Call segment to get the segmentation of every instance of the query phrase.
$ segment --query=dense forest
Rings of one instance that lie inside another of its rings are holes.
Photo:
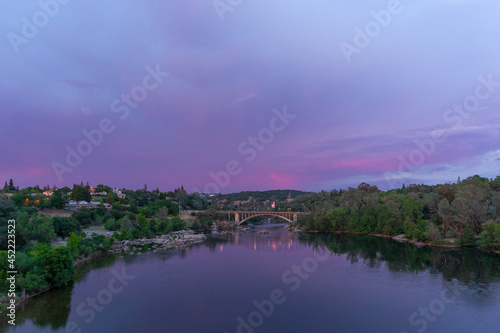
[[[304,196],[297,198],[311,208],[312,214],[299,219],[298,226],[304,229],[319,231],[343,231],[370,234],[380,234],[392,236],[403,234],[409,239],[437,244],[446,244],[453,243],[465,246],[477,246],[482,249],[500,249],[500,176],[493,180],[481,177],[477,175],[457,182],[432,186],[424,185],[412,185],[388,191],[380,191],[377,187],[362,183],[358,187]]]

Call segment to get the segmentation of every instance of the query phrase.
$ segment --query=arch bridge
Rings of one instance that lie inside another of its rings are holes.
[[[292,212],[260,211],[224,211],[229,214],[229,218],[233,213],[234,215],[236,224],[240,225],[250,219],[257,216],[275,216],[285,220],[290,223],[297,222],[298,215],[306,215],[311,213],[299,212]]]

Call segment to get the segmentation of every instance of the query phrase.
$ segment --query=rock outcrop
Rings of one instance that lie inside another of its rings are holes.
[[[187,231],[183,230],[181,231],[173,232],[169,234],[162,235],[151,238],[144,238],[132,240],[125,240],[120,243],[118,247],[113,247],[112,252],[129,252],[131,247],[133,251],[137,251],[141,249],[136,246],[141,246],[153,244],[152,248],[156,249],[165,248],[163,249],[174,248],[181,248],[191,244],[202,242],[206,239],[206,236],[202,234],[196,234],[192,231]]]

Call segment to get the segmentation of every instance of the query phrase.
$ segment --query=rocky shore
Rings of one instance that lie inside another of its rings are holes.
[[[162,235],[151,238],[144,238],[132,240],[125,240],[114,245],[109,252],[128,252],[133,253],[142,249],[137,247],[140,247],[151,244],[153,249],[159,249],[182,248],[189,245],[202,242],[207,239],[204,234],[196,234],[192,231],[187,231],[183,230],[181,231],[173,232],[169,234]]]

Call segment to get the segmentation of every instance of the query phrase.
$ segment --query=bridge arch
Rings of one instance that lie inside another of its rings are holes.
[[[254,212],[249,212],[248,216],[244,216],[242,220],[239,220],[239,215],[241,215],[237,213],[234,215],[238,214],[238,217],[235,216],[237,225],[240,225],[253,217],[262,216],[278,217],[288,222],[288,223],[292,223],[295,222],[291,219],[285,216],[282,215],[284,214],[280,214],[265,212],[260,213]],[[296,219],[295,215],[291,214],[286,214],[288,215],[292,215],[291,218]]]

